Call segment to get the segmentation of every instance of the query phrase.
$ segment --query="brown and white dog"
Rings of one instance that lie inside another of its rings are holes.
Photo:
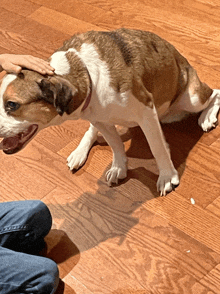
[[[158,190],[162,196],[173,190],[179,183],[178,174],[172,163],[167,145],[163,135],[159,120],[163,122],[172,122],[182,119],[186,113],[193,113],[202,112],[199,120],[199,124],[205,132],[215,126],[220,105],[220,91],[211,89],[205,84],[200,81],[195,71],[184,57],[170,44],[153,33],[135,30],[120,29],[112,32],[97,32],[93,31],[75,35],[51,56],[50,63],[55,69],[55,75],[51,77],[44,76],[29,70],[23,70],[19,75],[9,74],[3,78],[0,93],[0,137],[4,138],[0,147],[8,154],[18,151],[26,145],[39,130],[49,126],[61,123],[65,120],[81,118],[90,121],[90,128],[85,134],[77,148],[70,155],[67,160],[70,170],[77,169],[84,164],[91,147],[96,140],[98,131],[101,132],[107,142],[111,146],[113,153],[113,163],[106,175],[107,181],[110,185],[127,176],[127,160],[123,144],[116,130],[115,125],[122,125],[130,127],[139,125],[145,134],[159,169],[159,176],[157,184]]]

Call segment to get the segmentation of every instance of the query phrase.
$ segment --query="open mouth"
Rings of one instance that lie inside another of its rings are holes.
[[[22,132],[14,136],[6,138],[3,139],[0,144],[0,149],[3,149],[3,152],[7,154],[13,154],[21,150],[28,141],[33,137],[36,132],[38,128],[38,125],[34,124],[29,127],[29,128]]]

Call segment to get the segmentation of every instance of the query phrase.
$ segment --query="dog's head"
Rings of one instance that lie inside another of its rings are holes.
[[[59,76],[46,77],[29,70],[23,70],[19,75],[10,74],[6,75],[1,82],[0,95],[0,137],[4,138],[0,144],[0,148],[7,154],[11,154],[16,152],[23,148],[33,137],[39,130],[54,124],[58,117],[63,115],[65,113],[70,114],[79,108],[86,97],[85,93],[80,93],[76,86],[72,85],[69,81]]]

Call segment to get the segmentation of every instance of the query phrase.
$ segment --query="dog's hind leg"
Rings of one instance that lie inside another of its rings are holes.
[[[207,108],[204,109],[201,114],[199,118],[198,122],[202,129],[206,132],[217,126],[218,120],[218,115],[220,107],[220,90],[213,90],[213,92],[209,99],[210,103]]]
[[[172,105],[180,111],[185,111],[191,113],[197,113],[202,112],[199,118],[198,122],[201,127],[204,131],[208,131],[217,125],[217,117],[220,107],[220,90],[213,90],[208,86],[204,83],[201,82],[197,75],[196,71],[192,68],[190,68],[188,74],[188,85],[184,93],[178,98],[177,105]]]
[[[73,151],[67,159],[68,167],[72,170],[80,168],[85,162],[86,160],[90,149],[96,140],[97,138],[98,131],[91,123],[90,126],[88,130],[84,135],[80,143],[77,148]]]
[[[127,158],[125,152],[123,143],[114,125],[111,125],[99,122],[95,122],[94,125],[103,136],[108,144],[112,149],[113,155],[113,160],[111,168],[107,171],[106,175],[106,179],[109,186],[113,183],[117,184],[119,179],[123,179],[126,178],[127,174]]]

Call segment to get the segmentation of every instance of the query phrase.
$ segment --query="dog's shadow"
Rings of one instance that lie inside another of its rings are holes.
[[[69,256],[74,256],[75,259],[71,262],[69,271],[78,261],[79,257],[79,253],[95,247],[100,243],[111,238],[119,237],[119,245],[122,244],[124,239],[131,228],[138,224],[139,219],[132,214],[144,203],[158,196],[156,185],[158,175],[151,170],[148,166],[154,162],[154,168],[156,164],[152,155],[148,144],[140,128],[133,128],[122,134],[121,135],[123,141],[131,140],[127,153],[129,160],[138,160],[135,168],[129,168],[127,178],[117,185],[109,188],[101,177],[98,181],[98,190],[94,193],[86,191],[78,198],[73,201],[62,204],[62,209],[58,209],[59,205],[50,203],[49,207],[57,219],[61,219],[63,222],[60,229],[69,233],[75,245],[69,245]],[[191,150],[201,137],[204,134],[198,125],[198,116],[193,116],[181,122],[171,124],[162,126],[165,138],[170,147],[172,160],[180,175],[181,176],[184,171],[186,159]],[[64,239],[67,245],[67,238],[61,234],[61,242],[59,242],[59,249]],[[144,190],[139,189],[139,182],[148,188]],[[60,235],[60,231],[54,231],[52,240],[55,236]],[[50,256],[55,254],[58,246],[50,252]],[[71,200],[71,194],[67,194],[66,198]],[[104,141],[95,144],[107,145]],[[122,186],[131,181],[126,188]],[[149,193],[144,192],[149,188]]]
[[[94,193],[86,191],[78,198],[61,205],[54,203],[50,203],[49,207],[54,217],[61,220],[60,231],[53,230],[52,239],[61,232],[66,231],[71,239],[71,243],[67,238],[61,234],[61,243],[50,251],[49,256],[56,255],[58,248],[60,249],[63,241],[69,249],[68,257],[69,263],[65,263],[64,274],[71,271],[78,262],[81,253],[95,247],[106,240],[116,238],[117,242],[119,246],[123,244],[128,232],[139,223],[139,219],[138,215],[134,215],[135,211],[144,203],[159,195],[156,189],[156,183],[158,175],[148,168],[150,162],[156,164],[144,135],[140,128],[133,128],[121,133],[121,137],[124,142],[131,140],[127,151],[127,155],[130,161],[137,161],[136,166],[128,169],[128,177],[117,186],[110,189],[102,179],[98,179],[98,190]],[[190,151],[201,137],[204,134],[198,125],[198,115],[187,118],[187,119],[181,122],[162,126],[165,138],[170,147],[172,159],[181,177],[184,170],[186,159]],[[131,191],[130,189],[136,180],[146,186],[150,190],[148,194],[136,190],[139,185],[137,182]],[[99,259],[98,251],[94,250],[91,259]],[[58,293],[63,293],[64,284],[60,283],[59,289]],[[103,145],[107,145],[103,140],[95,144]],[[128,187],[124,189],[123,185],[130,181]],[[67,194],[64,198],[71,199],[71,194]],[[148,210],[148,217],[151,218],[151,214]],[[67,272],[66,269],[69,264]]]
[[[119,133],[123,142],[130,140],[131,142],[129,148],[126,153],[129,162],[131,166],[135,163],[133,168],[129,168],[127,178],[117,184],[119,185],[123,185],[131,179],[136,179],[148,187],[154,196],[158,196],[158,193],[156,189],[156,182],[158,177],[158,173],[155,173],[155,167],[152,172],[151,166],[153,162],[155,166],[156,164],[145,136],[139,127],[136,127],[128,129],[119,128]],[[204,133],[198,124],[198,118],[200,114],[191,115],[187,118],[179,122],[168,124],[162,124],[162,128],[166,141],[169,145],[172,161],[179,174],[180,179],[185,169],[186,161],[188,155]],[[106,145],[106,143],[102,137],[99,137],[96,145]],[[106,169],[106,171],[111,167],[109,166]],[[140,166],[136,163],[140,163]]]

